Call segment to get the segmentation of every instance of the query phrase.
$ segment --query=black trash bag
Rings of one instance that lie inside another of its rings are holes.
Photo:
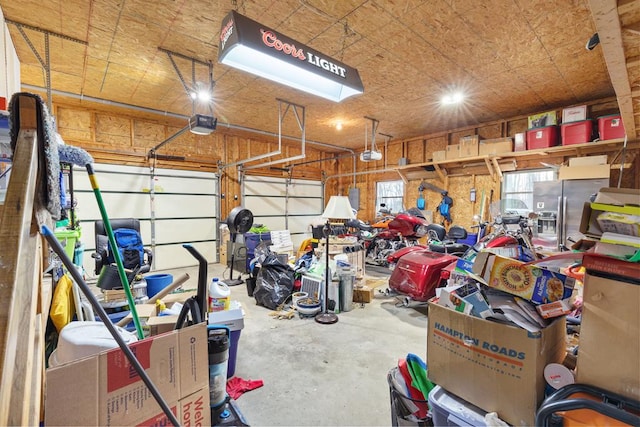
[[[272,253],[267,256],[261,265],[256,279],[256,285],[253,294],[258,304],[270,309],[275,310],[288,299],[293,290],[294,280],[294,272],[288,265],[284,264],[278,260],[277,255]]]

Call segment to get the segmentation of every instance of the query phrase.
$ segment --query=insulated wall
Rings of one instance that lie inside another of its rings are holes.
[[[198,265],[198,261],[181,245],[189,243],[210,262],[217,262],[217,194],[218,182],[215,173],[178,170],[156,169],[154,175],[154,195],[151,195],[151,172],[149,168],[106,164],[95,164],[95,174],[109,219],[138,218],[141,223],[141,234],[145,247],[153,247],[154,255],[152,271]],[[100,211],[85,168],[73,167],[74,197],[77,201],[76,213],[82,230],[81,242],[85,245],[83,264],[87,274],[94,275],[95,262],[90,256],[95,250],[94,221],[101,219]]]
[[[320,181],[267,177],[253,176],[246,176],[243,180],[243,187],[244,207],[252,211],[254,218],[254,224],[263,224],[273,231],[289,230],[295,251],[297,251],[302,241],[311,236],[310,222],[317,221],[323,211],[323,188]]]

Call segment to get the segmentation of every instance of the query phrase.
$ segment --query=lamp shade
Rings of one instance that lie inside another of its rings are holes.
[[[337,60],[333,59],[236,12],[232,10],[222,22],[218,57],[219,62],[297,89],[337,102],[354,95],[363,93],[363,85],[357,70]]]
[[[323,218],[328,219],[354,219],[355,217],[351,205],[347,196],[331,196],[329,201],[322,215]]]

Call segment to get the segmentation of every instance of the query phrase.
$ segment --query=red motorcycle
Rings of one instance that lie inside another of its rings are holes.
[[[520,251],[515,251],[526,257],[535,257],[535,252],[532,247],[530,237],[531,233],[529,219],[517,215],[503,216],[499,214],[495,216],[492,233],[482,237],[489,223],[483,223],[479,225],[481,237],[475,245],[461,244],[458,240],[463,240],[468,236],[463,227],[452,226],[447,235],[444,227],[433,223],[427,227],[430,238],[429,245],[402,249],[390,255],[387,261],[396,264],[389,281],[389,290],[404,295],[403,305],[407,306],[411,300],[424,302],[435,296],[435,289],[445,284],[451,271],[460,258],[471,262],[479,251],[489,248],[514,247],[522,247],[527,249]],[[525,257],[524,261],[531,261]]]
[[[418,240],[426,235],[428,223],[422,214],[418,209],[412,208],[407,211],[396,215],[392,220],[387,223],[387,228],[380,231],[371,238],[364,241],[365,251],[365,262],[372,265],[388,267],[387,257],[391,254],[403,248],[417,245]]]

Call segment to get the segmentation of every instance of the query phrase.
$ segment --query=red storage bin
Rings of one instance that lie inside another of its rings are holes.
[[[563,146],[566,145],[586,143],[592,141],[593,124],[592,120],[583,120],[585,121],[571,122],[561,125],[561,142]]]
[[[527,130],[527,150],[546,148],[558,145],[558,127],[554,125],[544,127],[531,129]]]
[[[625,134],[624,126],[620,114],[613,114],[615,115],[610,115],[598,117],[598,124],[599,136],[600,140],[606,140],[620,138],[624,138]]]

